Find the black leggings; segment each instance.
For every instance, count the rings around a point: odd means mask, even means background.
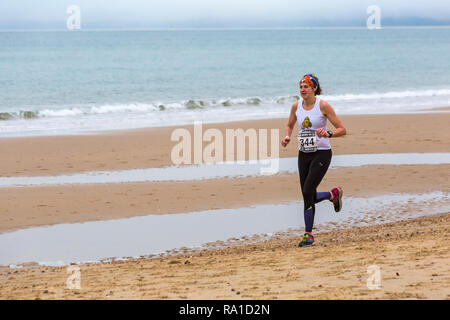
[[[311,233],[315,210],[315,203],[318,202],[317,195],[317,188],[325,175],[331,162],[332,152],[331,150],[317,150],[316,152],[306,153],[299,151],[298,158],[298,164],[300,183],[304,202],[305,222],[306,231]],[[324,199],[319,199],[320,201]]]

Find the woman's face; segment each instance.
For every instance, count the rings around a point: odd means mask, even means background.
[[[314,96],[314,91],[312,87],[304,83],[302,84],[300,84],[300,93],[303,99],[310,98],[308,97]]]

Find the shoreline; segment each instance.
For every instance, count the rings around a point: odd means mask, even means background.
[[[66,174],[93,171],[109,171],[169,166],[174,164],[170,157],[173,147],[179,142],[171,141],[171,134],[175,129],[184,128],[194,137],[193,126],[173,126],[171,127],[156,127],[90,135],[0,138],[0,147],[2,151],[2,165],[0,169],[0,176],[8,177],[19,176],[40,176]],[[419,136],[414,137],[414,133],[426,123],[432,123],[434,128],[446,128],[450,120],[450,113],[425,113],[423,114],[368,115],[344,115],[340,117],[347,129],[347,136],[331,140],[333,154],[394,153],[425,152],[449,152],[450,148],[446,143],[450,138],[450,134],[446,131],[437,137],[432,130],[422,130]],[[256,120],[246,120],[235,122],[208,124],[202,126],[203,132],[210,128],[220,129],[224,137],[227,129],[253,129],[257,131],[264,129],[269,131],[278,129],[280,141],[284,135],[284,128],[288,117],[283,118]],[[279,157],[297,157],[296,141],[292,141],[286,149],[279,146]],[[298,124],[295,125],[294,134],[298,129]],[[246,156],[248,160],[248,146],[247,144]]]
[[[251,244],[273,239],[299,237],[303,234],[303,226],[301,222],[301,206],[296,200],[277,204],[215,210],[206,212],[196,212],[170,217],[160,217],[151,214],[141,218],[108,220],[94,223],[62,224],[53,227],[35,228],[31,230],[22,229],[18,232],[1,235],[1,246],[9,258],[0,257],[1,266],[21,267],[33,265],[52,266],[65,266],[75,263],[80,265],[113,261],[120,261],[144,258],[173,256],[181,253],[186,254],[194,253],[204,249],[211,250]],[[339,213],[335,213],[331,205],[319,206],[312,232],[320,238],[322,233],[344,229],[353,229],[363,226],[376,226],[382,224],[398,222],[448,213],[450,203],[448,201],[449,193],[436,192],[417,194],[405,193],[394,193],[371,197],[346,197],[345,209]],[[28,253],[10,252],[13,245],[12,239],[28,248]],[[254,226],[256,216],[258,226]],[[92,249],[92,243],[96,243],[96,247]],[[112,248],[123,247],[118,251]],[[276,222],[276,217],[283,220]],[[167,240],[160,244],[161,239]],[[85,252],[90,252],[86,257]]]
[[[3,139],[40,138],[63,137],[93,136],[102,135],[126,134],[137,131],[148,130],[154,128],[173,128],[188,127],[193,125],[193,123],[179,123],[181,124],[169,125],[165,124],[159,125],[155,125],[155,124],[147,126],[132,128],[111,129],[91,130],[87,130],[70,132],[66,132],[47,134],[24,134],[0,136],[0,141]],[[429,114],[445,114],[450,112],[450,106],[443,107],[436,107],[424,109],[418,109],[401,112],[394,112],[360,113],[338,114],[339,117],[356,116],[375,116],[406,115]],[[276,117],[258,117],[254,120],[250,119],[241,120],[237,119],[233,119],[220,121],[214,121],[202,122],[206,125],[218,125],[251,121],[276,120],[287,119],[287,117]]]
[[[0,268],[0,298],[7,299],[450,299],[449,248],[450,213],[385,224],[348,228],[343,224],[332,231],[318,234],[315,248],[298,248],[299,236],[257,241],[235,247],[216,249],[165,257],[80,265],[82,286],[80,290],[66,289],[67,268],[27,266],[19,269]],[[45,225],[125,218],[160,212],[166,214],[284,202],[301,199],[297,173],[276,176],[244,178],[230,178],[196,181],[104,184],[105,185],[3,188],[0,194],[0,232]],[[132,169],[170,165],[170,151],[175,143],[170,141],[170,134],[177,126],[91,136],[16,138],[0,139],[3,159],[0,175],[21,176],[67,174],[86,171]],[[331,141],[334,154],[361,154],[417,152],[450,152],[450,133],[446,129],[436,135],[438,128],[447,128],[450,118],[448,113],[378,116],[341,116],[349,135]],[[330,169],[319,187],[320,191],[343,185],[346,197],[364,197],[405,193],[450,192],[449,164],[435,165],[371,165]],[[286,119],[268,119],[203,126],[223,130],[231,128],[279,129],[283,134]],[[367,268],[371,265],[379,265],[382,273],[382,290],[370,290],[366,288]],[[383,221],[388,209],[380,206],[368,219],[367,223]],[[295,157],[298,145],[291,143],[287,149],[280,149],[280,157]],[[414,203],[410,203],[397,213],[407,218],[417,212]],[[436,203],[432,201],[422,203],[420,208]],[[419,130],[431,125],[432,130]],[[312,267],[307,261],[316,261]]]
[[[155,214],[168,214],[275,203],[302,199],[297,174],[282,174],[284,175],[190,181],[119,183],[2,188],[0,195],[0,232],[8,231],[37,226],[125,218]],[[0,147],[3,151],[0,176],[41,176],[57,174],[69,174],[87,171],[119,170],[166,166],[171,165],[170,152],[176,142],[170,141],[170,134],[176,127],[169,127],[103,135],[68,137],[0,139]],[[450,152],[450,132],[445,130],[437,137],[434,130],[425,130],[419,135],[412,134],[429,122],[436,128],[446,128],[450,120],[450,114],[424,114],[420,115],[384,116],[354,116],[342,117],[349,135],[331,140],[334,155],[356,153]],[[318,190],[328,190],[338,185],[343,186],[346,196],[366,196],[399,192],[411,192],[416,193],[434,191],[448,192],[450,188],[448,177],[442,172],[449,172],[449,165],[375,165],[329,170]],[[204,130],[212,127],[224,131],[229,128],[258,129],[274,128],[283,132],[286,119],[269,119],[262,121],[256,120],[222,124],[215,126],[204,125]],[[280,158],[294,157],[298,154],[296,140],[285,149],[280,147]],[[184,128],[192,132],[192,126]]]
[[[448,231],[450,227],[450,213],[431,216],[372,226],[342,229],[319,234],[316,247],[298,248],[299,237],[278,238],[225,248],[157,258],[147,258],[79,265],[81,277],[81,289],[68,289],[66,285],[68,275],[66,267],[28,266],[18,269],[0,268],[0,281],[5,284],[0,288],[1,299],[222,299],[226,300],[247,299],[450,299],[448,289],[450,282],[448,267],[450,260],[448,249],[450,239]],[[379,266],[381,273],[381,285],[379,290],[370,290],[367,286],[367,268],[372,265]],[[315,261],[314,265],[309,264],[311,260]]]
[[[2,210],[0,217],[0,234],[26,228],[67,223],[77,223],[129,218],[153,214],[176,214],[219,209],[232,209],[254,205],[273,204],[290,201],[301,201],[301,194],[297,174],[281,174],[283,175],[239,178],[231,178],[193,181],[103,184],[1,188],[0,199]],[[373,165],[349,168],[330,169],[319,187],[320,191],[329,190],[338,185],[343,186],[346,197],[368,197],[396,193],[425,193],[437,191],[450,192],[450,184],[447,177],[441,173],[450,171],[450,163],[439,165]]]

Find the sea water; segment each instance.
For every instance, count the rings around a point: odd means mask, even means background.
[[[227,30],[71,31],[28,31],[0,32],[0,137],[81,133],[96,130],[108,130],[184,124],[190,124],[194,121],[213,122],[288,116],[290,107],[299,95],[298,82],[302,75],[312,72],[318,76],[323,90],[322,98],[329,102],[339,114],[355,114],[411,112],[450,105],[450,27],[425,27],[421,28],[383,28],[377,31],[364,28],[303,28],[297,29]]]
[[[14,265],[31,262],[35,262],[45,265],[63,265],[71,263],[93,262],[110,258],[136,257],[161,254],[177,249],[182,252],[182,248],[200,249],[206,246],[210,248],[231,245],[229,240],[249,237],[254,235],[267,236],[282,232],[288,235],[300,237],[303,233],[303,201],[293,201],[288,203],[269,205],[260,205],[240,208],[212,210],[174,214],[150,214],[146,216],[122,219],[36,227],[0,234],[0,265]],[[449,194],[444,192],[433,192],[421,194],[393,194],[364,198],[346,197],[343,209],[338,213],[334,212],[331,202],[324,201],[316,205],[315,224],[315,232],[392,222],[449,212]]]

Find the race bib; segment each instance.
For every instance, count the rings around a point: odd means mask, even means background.
[[[306,153],[313,152],[317,151],[317,138],[315,130],[307,129],[305,130],[301,130],[298,135],[299,149],[301,151]]]

